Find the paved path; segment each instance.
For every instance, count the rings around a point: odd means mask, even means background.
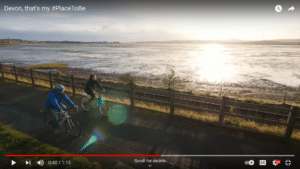
[[[89,138],[94,127],[103,135],[106,140],[103,144],[93,144],[82,154],[153,154],[176,155],[236,155],[238,154],[243,155],[294,154],[296,157],[191,157],[187,156],[183,157],[170,157],[148,158],[146,160],[153,160],[158,159],[166,161],[165,163],[137,163],[134,161],[146,159],[141,157],[94,157],[88,158],[92,161],[97,161],[102,164],[111,168],[178,168],[182,169],[193,168],[223,168],[226,166],[231,166],[231,168],[238,168],[245,167],[244,161],[253,159],[255,163],[258,167],[259,159],[267,159],[267,166],[274,167],[271,163],[275,159],[282,159],[281,165],[285,167],[284,162],[287,158],[291,160],[293,166],[299,165],[300,153],[300,148],[293,146],[285,146],[275,142],[259,140],[249,137],[241,133],[233,132],[204,124],[194,125],[167,119],[155,116],[137,113],[131,114],[130,112],[126,122],[118,126],[114,126],[109,123],[106,117],[102,116],[97,111],[85,112],[81,108],[71,116],[78,120],[82,128],[82,135],[77,138],[73,138],[64,132],[55,136],[45,125],[43,121],[43,115],[38,111],[44,108],[44,104],[49,92],[41,91],[33,88],[29,88],[10,83],[6,83],[0,80],[0,122],[6,125],[10,125],[14,128],[29,135],[30,135],[43,142],[75,154],[84,144]],[[78,105],[80,100],[71,99]],[[255,166],[247,166],[252,168]]]

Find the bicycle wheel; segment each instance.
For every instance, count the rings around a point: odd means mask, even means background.
[[[84,110],[89,111],[90,110],[90,106],[89,97],[87,96],[82,96],[81,99],[81,105]]]
[[[74,119],[70,117],[71,118],[68,118],[65,122],[65,127],[67,131],[71,136],[76,137],[80,136],[81,132],[81,128],[78,122]]]
[[[99,106],[99,110],[104,116],[108,116],[108,114],[112,107],[113,106],[112,103],[110,103],[106,102],[105,106]]]
[[[49,127],[52,131],[51,121],[52,123],[53,118],[51,112],[52,111],[48,111],[44,113],[44,121],[47,127]]]
[[[108,114],[106,110],[107,109],[101,106],[99,106],[99,111],[100,111],[102,115],[107,116]]]

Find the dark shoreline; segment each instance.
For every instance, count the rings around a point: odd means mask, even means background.
[[[251,80],[246,82],[234,83],[221,83],[201,82],[194,82],[192,83],[199,84],[205,84],[213,86],[221,86],[222,84],[225,86],[231,86],[235,85],[238,86],[242,86],[249,85],[248,87],[253,86],[251,87],[274,89],[282,89],[295,90],[300,88],[300,84],[298,87],[294,87],[288,86],[273,82],[269,80],[265,79],[259,79],[257,80],[253,79]],[[91,74],[96,74],[101,76],[98,76],[102,79],[112,80],[119,81],[120,76],[124,75],[127,73],[122,74],[116,73],[104,73],[88,69],[76,68],[59,68],[57,70],[64,74],[69,75],[85,76],[87,77]],[[160,84],[163,77],[161,76],[133,76],[138,80],[136,81],[148,84]],[[183,81],[187,83],[189,82],[187,81],[181,80]]]
[[[222,95],[233,97],[253,98],[257,98],[273,100],[284,100],[285,94],[288,93],[287,96],[286,101],[296,101],[300,100],[300,91],[299,93],[300,86],[296,87],[291,87],[276,83],[266,79],[253,79],[247,82],[233,83],[214,83],[202,81],[198,82],[193,82],[182,80],[182,86],[176,89],[177,90],[179,89],[184,92],[197,94],[219,96],[222,90]],[[74,75],[78,77],[82,77],[88,79],[91,74],[96,74],[100,80],[106,80],[116,82],[120,82],[128,77],[128,74],[110,73],[104,73],[96,71],[89,69],[77,68],[73,68],[65,67],[67,68],[49,69],[35,69],[36,71],[58,73],[69,76]],[[142,86],[156,88],[168,88],[162,84],[163,76],[134,76],[133,74],[136,84]]]
[[[244,95],[244,97],[264,98],[274,100],[283,100],[285,93],[289,93],[286,101],[292,100],[290,101],[295,101],[300,99],[300,91],[299,93],[300,86],[296,87],[289,87],[264,79],[254,80],[254,79],[247,82],[241,83],[226,83],[220,84],[222,83],[197,82],[193,82],[183,81],[183,86],[181,89],[186,92],[193,91],[193,93],[197,93],[208,94],[208,90],[211,95],[219,96],[222,86],[222,93],[234,96],[240,95],[240,96]],[[73,68],[61,68],[57,70],[66,75],[74,75],[83,77],[88,78],[92,74],[97,74],[99,79],[115,81],[121,81],[119,78],[127,74],[107,73],[103,73],[95,71],[89,69]],[[164,87],[161,83],[163,77],[153,76],[154,77],[140,76],[135,76],[136,82],[143,86],[143,84],[155,88],[160,88]]]

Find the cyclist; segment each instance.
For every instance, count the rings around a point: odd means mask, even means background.
[[[87,84],[85,88],[85,92],[92,97],[90,98],[89,102],[90,100],[90,107],[91,105],[93,102],[93,101],[95,98],[96,90],[95,92],[94,88],[96,84],[100,87],[101,90],[105,91],[105,89],[101,86],[97,80],[96,76],[96,75],[94,74],[90,75],[90,79],[87,82]]]
[[[66,106],[60,102],[63,99],[70,105],[78,110],[78,106],[74,104],[64,92],[64,88],[65,89],[63,85],[57,85],[56,84],[55,89],[51,90],[49,95],[45,103],[45,107],[47,110],[51,110],[52,116],[53,116],[52,127],[55,134],[59,132],[57,128],[58,128],[58,116],[60,112],[62,116],[64,114],[64,110],[62,109],[66,109]]]

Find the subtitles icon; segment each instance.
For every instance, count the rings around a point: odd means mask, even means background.
[[[281,164],[281,160],[273,160],[273,165],[276,166],[280,164]]]
[[[266,166],[266,160],[260,160],[259,163],[260,166]]]
[[[252,160],[248,161],[245,161],[245,165],[252,165],[250,166],[254,165],[254,161]]]

